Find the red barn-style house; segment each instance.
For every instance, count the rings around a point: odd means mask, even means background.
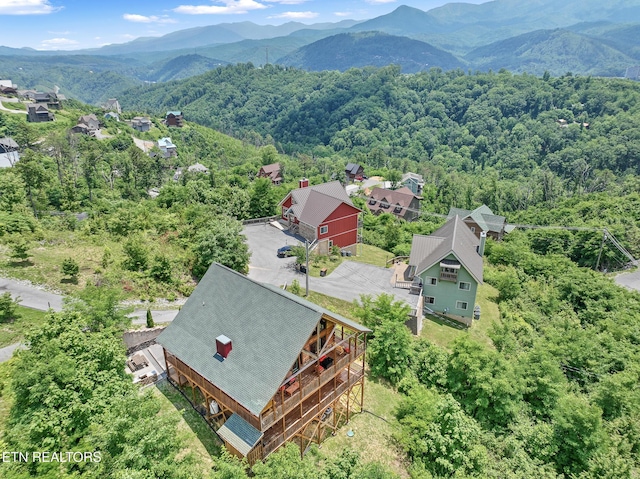
[[[291,232],[299,234],[310,242],[318,241],[317,250],[319,254],[328,254],[333,245],[356,254],[360,210],[353,205],[343,186],[338,181],[310,186],[307,179],[301,179],[300,188],[291,191],[280,203],[282,219],[286,221]]]

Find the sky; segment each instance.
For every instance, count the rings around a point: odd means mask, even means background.
[[[296,21],[307,24],[326,22],[336,22],[347,19],[365,20],[389,13],[401,5],[408,5],[426,11],[449,2],[445,0],[0,0],[0,45],[17,48],[28,47],[40,50],[69,50],[100,47],[107,44],[124,43],[139,37],[159,36],[175,31],[200,26],[249,21],[262,25],[278,25],[291,21]],[[465,3],[483,3],[488,0],[464,0]]]

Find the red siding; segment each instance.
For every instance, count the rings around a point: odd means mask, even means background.
[[[292,203],[292,199],[290,194],[289,194],[282,203],[281,208],[287,208],[291,207]],[[281,210],[281,218],[287,220]]]
[[[359,210],[349,205],[343,203],[322,223],[318,229],[318,239],[331,239],[336,246],[343,247],[355,244],[357,240],[358,214]],[[320,228],[323,226],[328,226],[328,232],[324,234],[320,234]]]

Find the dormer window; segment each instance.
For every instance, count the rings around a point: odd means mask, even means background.
[[[394,213],[401,213],[403,208],[402,207],[401,205],[396,205],[396,207],[394,209]]]
[[[373,198],[372,197],[369,201],[370,206],[371,205],[375,205],[376,204],[376,200]]]
[[[381,201],[380,203],[380,207],[383,208],[389,208],[390,206],[390,204],[385,201]]]

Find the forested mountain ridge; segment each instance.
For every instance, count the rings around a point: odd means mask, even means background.
[[[545,71],[556,77],[567,72],[579,72],[586,75],[603,76],[622,76],[629,65],[633,65],[636,60],[628,56],[611,44],[608,40],[595,38],[561,29],[554,30],[538,30],[480,47],[470,52],[463,58],[480,70],[492,69],[497,70],[503,68],[515,72],[525,72],[537,75],[543,75]]]
[[[421,41],[377,32],[364,32],[353,34],[342,33],[314,42],[278,59],[277,63],[286,66],[292,66],[312,71],[333,70],[343,71],[355,67],[373,66],[380,67],[392,64],[400,66],[403,73],[413,73],[437,67],[447,70],[464,67],[463,63],[451,54]]]

